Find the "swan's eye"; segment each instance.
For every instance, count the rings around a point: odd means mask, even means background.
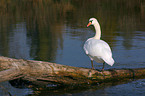
[[[89,21],[92,23],[93,20]]]

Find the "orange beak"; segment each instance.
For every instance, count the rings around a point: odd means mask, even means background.
[[[88,27],[93,23],[89,22],[87,26]]]

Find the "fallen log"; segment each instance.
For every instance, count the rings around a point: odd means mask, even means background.
[[[41,82],[57,84],[68,84],[66,85],[75,84],[92,84],[102,82],[109,82],[128,79],[141,78],[145,78],[145,68],[129,69],[114,69],[106,70],[102,72],[97,70],[91,70],[93,69],[75,67],[58,64],[54,63],[39,61],[30,60],[16,59],[0,56],[0,82],[16,79],[21,77],[22,79],[27,80],[34,82]]]

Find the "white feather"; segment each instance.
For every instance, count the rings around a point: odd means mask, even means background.
[[[112,66],[114,63],[114,61],[112,57],[112,53],[110,47],[105,41],[101,40],[100,41],[101,33],[100,26],[96,19],[94,18],[92,18],[88,21],[93,20],[92,25],[94,25],[94,26],[96,30],[97,30],[96,34],[93,38],[89,38],[85,43],[84,46],[84,50],[86,54],[90,57],[90,59],[95,61],[99,63],[104,63],[105,61],[108,65]],[[96,29],[96,28],[100,28],[98,29]]]

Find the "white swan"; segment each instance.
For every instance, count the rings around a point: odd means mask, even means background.
[[[109,65],[112,66],[114,63],[114,61],[112,57],[112,53],[110,48],[109,46],[105,41],[101,40],[100,41],[101,33],[100,26],[97,20],[98,19],[92,18],[90,18],[87,27],[91,25],[94,25],[96,32],[95,36],[91,38],[90,38],[85,42],[84,46],[84,50],[86,54],[90,57],[92,66],[92,69],[94,69],[93,64],[93,60],[99,63],[103,63],[103,66],[102,71],[104,70],[105,62]]]

